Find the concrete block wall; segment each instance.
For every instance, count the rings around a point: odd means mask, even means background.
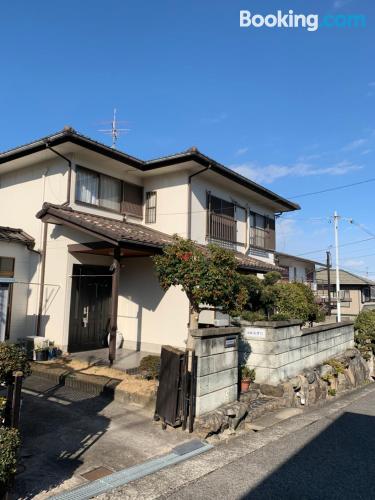
[[[256,382],[276,385],[281,382],[300,373],[305,369],[314,367],[354,346],[354,330],[353,323],[349,322],[326,324],[310,328],[301,328],[301,323],[297,321],[280,322],[257,322],[252,324],[243,322],[242,327],[242,334],[240,346],[240,356],[250,368],[256,368]]]
[[[196,416],[212,411],[221,406],[237,400],[238,394],[238,351],[239,337],[241,332],[240,328],[227,327],[229,328],[212,328],[192,330],[191,334],[194,340],[194,347],[197,360],[196,401]]]

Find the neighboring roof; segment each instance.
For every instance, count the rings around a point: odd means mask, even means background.
[[[324,266],[324,264],[320,262],[308,259],[307,259],[293,255],[280,252],[275,252],[275,257],[283,257],[293,259],[299,261],[308,263],[312,264],[316,264],[320,266]]]
[[[35,240],[29,235],[21,229],[16,228],[6,227],[0,226],[0,242],[2,241],[14,243],[20,243],[25,245],[30,248],[34,247]]]
[[[156,249],[160,249],[173,241],[173,237],[164,233],[155,230],[143,225],[120,220],[113,219],[75,210],[65,206],[61,206],[45,203],[41,211],[36,214],[38,218],[62,223],[74,227],[78,230],[84,231],[99,239],[103,239],[114,245],[127,245],[145,247]],[[274,265],[266,263],[255,258],[246,256],[238,252],[234,252],[240,268],[257,271],[262,271],[266,272],[281,269]]]
[[[341,269],[339,272],[340,285],[375,285],[375,282],[366,278],[357,275],[347,271]],[[319,283],[326,284],[327,282],[327,269],[321,269],[316,272],[316,278],[318,285]],[[333,268],[330,271],[330,281],[332,285],[336,282],[336,272]]]
[[[101,143],[76,132],[72,127],[65,127],[63,130],[27,144],[7,151],[0,154],[0,164],[2,164],[46,149],[47,144],[52,147],[69,142],[81,146],[110,158],[134,167],[145,172],[168,166],[190,161],[194,161],[203,166],[208,167],[213,171],[283,206],[288,211],[300,209],[299,205],[284,198],[228,168],[200,152],[195,148],[176,154],[148,161],[144,161],[107,146]]]

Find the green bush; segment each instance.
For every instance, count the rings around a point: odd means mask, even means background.
[[[4,343],[6,342],[0,342],[0,382],[10,383],[13,371],[22,371],[25,377],[26,376],[30,375],[31,371],[29,361],[28,363],[26,352],[20,347],[14,344]]]
[[[0,427],[0,498],[4,495],[13,476],[16,472],[17,462],[17,451],[20,444],[19,431],[13,428],[8,428]]]
[[[248,301],[245,307],[246,311],[242,313],[242,317],[250,321],[254,321],[265,318],[275,320],[282,320],[299,319],[305,322],[316,322],[324,320],[324,313],[315,302],[315,298],[311,289],[303,283],[292,283],[280,281],[281,275],[276,272],[270,272],[265,275],[263,280],[251,275],[247,276],[242,276],[242,284],[246,287],[248,294]]]
[[[357,317],[354,325],[355,331],[355,340],[356,346],[360,351],[363,356],[368,359],[371,353],[375,353],[375,310],[363,310]]]
[[[154,378],[158,377],[160,370],[160,356],[154,355],[148,355],[141,359],[140,365],[139,367],[142,372],[146,372],[148,377]]]

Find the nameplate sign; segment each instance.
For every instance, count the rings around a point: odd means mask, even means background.
[[[243,331],[243,337],[247,339],[264,339],[266,336],[266,330],[261,328],[255,327],[245,327]]]

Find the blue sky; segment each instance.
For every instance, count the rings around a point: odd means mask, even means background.
[[[2,71],[0,82],[0,149],[4,150],[61,129],[66,123],[96,139],[108,142],[108,138],[98,131],[111,116],[114,106],[131,131],[120,139],[118,148],[145,159],[184,150],[193,145],[214,158],[287,197],[351,183],[375,177],[375,3],[371,0],[240,0],[157,0],[105,0],[51,2],[46,0],[16,1],[2,4],[0,40]],[[323,260],[326,248],[333,242],[333,228],[327,219],[336,208],[345,218],[353,218],[357,225],[342,220],[342,261],[349,270],[375,278],[375,240],[346,245],[375,235],[373,204],[375,185],[373,181],[356,187],[295,199],[303,206],[300,212],[285,216],[279,227],[279,250]],[[240,29],[239,9],[265,15],[281,10],[307,14],[365,14],[367,27],[354,29],[321,28],[315,32],[299,29]]]

